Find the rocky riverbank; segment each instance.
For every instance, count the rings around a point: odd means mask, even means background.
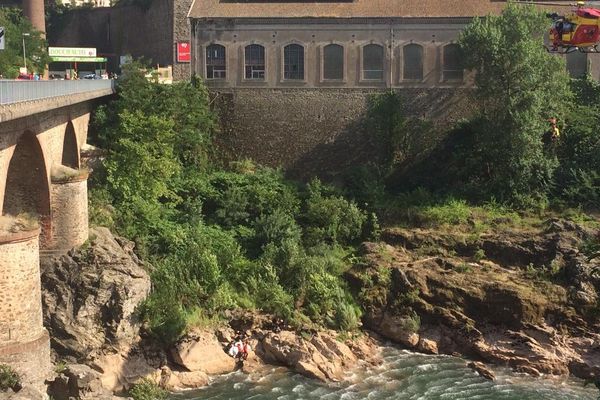
[[[165,348],[144,337],[142,326],[136,315],[136,308],[150,291],[151,286],[146,265],[136,256],[132,243],[101,228],[93,230],[91,244],[59,258],[43,260],[42,267],[44,322],[51,335],[57,373],[49,385],[53,399],[111,399],[115,393],[123,393],[142,377],[148,378],[172,391],[200,387],[209,383],[210,376],[231,372],[242,367],[245,372],[261,374],[267,364],[280,365],[311,378],[327,381],[343,380],[344,373],[363,362],[377,364],[381,359],[374,335],[423,353],[460,355],[475,361],[471,366],[482,375],[494,379],[485,364],[500,364],[536,376],[542,374],[564,375],[569,374],[588,379],[600,376],[600,336],[599,311],[600,267],[597,260],[589,260],[581,250],[582,244],[598,232],[570,222],[550,221],[539,231],[506,231],[476,236],[417,229],[389,229],[382,234],[382,242],[362,244],[360,260],[345,273],[347,281],[365,308],[365,332],[349,340],[333,331],[318,331],[308,328],[297,330],[274,322],[272,317],[254,312],[231,312],[223,325],[217,328],[193,330],[172,346]],[[224,352],[238,330],[245,332],[255,350],[252,357],[241,367]]]
[[[512,229],[501,232],[478,235],[411,229],[389,229],[383,233],[383,243],[366,243],[362,245],[363,261],[347,272],[347,279],[366,306],[365,323],[366,327],[408,348],[427,353],[455,354],[482,362],[509,366],[516,371],[538,376],[542,374],[575,376],[586,379],[598,379],[600,375],[600,260],[592,260],[581,249],[599,232],[568,221],[551,220],[538,229],[522,231]],[[481,370],[483,364],[473,364]]]
[[[228,322],[215,329],[196,329],[186,335],[171,347],[160,346],[143,335],[143,327],[136,313],[136,307],[145,299],[151,287],[147,266],[135,255],[133,242],[112,235],[106,228],[95,228],[90,233],[90,244],[61,257],[44,259],[42,263],[42,274],[44,322],[50,333],[56,372],[49,384],[49,392],[55,400],[74,398],[99,400],[112,399],[114,394],[122,394],[141,378],[147,378],[172,391],[201,387],[209,383],[209,376],[233,372],[241,367],[246,371],[259,373],[266,364],[282,365],[309,377],[327,381],[340,380],[345,372],[362,362],[377,363],[380,359],[375,341],[366,334],[342,341],[337,332],[305,330],[301,333],[282,324],[274,324],[271,316],[250,312],[231,312]],[[237,332],[243,331],[247,335],[254,350],[253,355],[241,366],[224,352]]]

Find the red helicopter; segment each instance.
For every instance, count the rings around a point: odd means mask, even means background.
[[[549,40],[552,45],[546,48],[551,52],[562,53],[570,53],[575,51],[579,51],[583,53],[596,53],[600,52],[600,9],[586,6],[584,2],[578,2],[569,15],[562,16],[556,13],[546,15],[553,20],[549,35]],[[539,4],[547,5],[551,3],[540,3]]]

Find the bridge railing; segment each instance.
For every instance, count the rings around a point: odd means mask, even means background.
[[[46,81],[42,80],[38,81],[0,80],[0,105],[7,105],[22,102],[83,93],[100,90],[111,89],[114,91],[114,80],[99,79],[97,80],[54,80]]]

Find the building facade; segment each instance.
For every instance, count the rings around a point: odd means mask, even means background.
[[[196,74],[204,78],[209,86],[217,88],[236,87],[375,87],[445,87],[468,86],[471,82],[467,73],[462,70],[455,42],[463,28],[475,17],[500,13],[506,2],[489,0],[400,2],[396,0],[319,1],[247,1],[195,0],[190,11],[194,55],[191,69]],[[597,58],[581,53],[567,55],[568,68],[575,75],[590,71],[600,76],[600,71]]]
[[[345,168],[372,160],[378,151],[365,123],[373,95],[392,89],[402,94],[406,114],[430,120],[437,126],[446,126],[474,112],[469,98],[474,75],[463,69],[456,43],[460,33],[473,18],[501,12],[507,2],[496,0],[337,0],[304,1],[298,0],[194,0],[189,13],[192,48],[191,73],[203,78],[219,106],[223,131],[219,138],[231,158],[248,157],[267,165],[282,166],[298,175],[334,175]],[[590,71],[600,78],[600,61],[585,54],[575,53],[568,57],[568,67],[574,75]],[[559,12],[568,10],[571,6],[553,7]]]

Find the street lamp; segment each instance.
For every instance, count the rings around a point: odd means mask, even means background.
[[[23,58],[25,70],[27,71],[26,54],[25,39],[26,35],[28,38],[30,35],[30,33],[22,33],[23,52]]]

